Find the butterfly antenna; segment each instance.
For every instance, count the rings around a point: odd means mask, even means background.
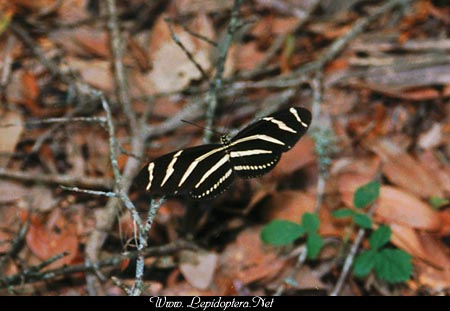
[[[221,133],[213,129],[204,127],[198,124],[182,119],[181,121],[189,124],[204,130],[208,130],[213,132],[214,133],[219,135],[223,135],[223,133]]]

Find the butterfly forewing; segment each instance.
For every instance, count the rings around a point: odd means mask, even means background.
[[[259,176],[264,174],[271,170],[278,161],[282,153],[291,149],[306,132],[311,121],[311,115],[309,111],[305,109],[292,107],[275,113],[259,120],[240,131],[231,141],[230,146],[231,161],[235,171],[239,176],[249,178]]]

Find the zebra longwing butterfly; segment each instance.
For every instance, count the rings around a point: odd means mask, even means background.
[[[143,168],[138,177],[147,181],[146,190],[153,195],[173,195],[186,194],[195,199],[203,199],[215,197],[225,191],[231,184],[235,176],[246,178],[253,178],[265,174],[275,166],[283,153],[291,149],[306,132],[311,122],[311,113],[306,109],[298,107],[292,107],[274,113],[258,120],[242,130],[230,140],[225,136],[221,136],[221,144],[208,144],[179,150],[162,156],[156,159]]]

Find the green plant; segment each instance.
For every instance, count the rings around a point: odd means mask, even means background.
[[[353,263],[353,271],[355,276],[360,277],[366,277],[371,271],[375,272],[376,277],[389,283],[394,283],[403,282],[409,279],[412,272],[411,255],[402,250],[384,247],[389,243],[391,235],[391,228],[385,225],[383,225],[371,233],[369,240],[370,249],[361,251]],[[354,195],[353,201],[354,205],[357,209],[361,209],[371,205],[379,198],[381,184],[377,181],[372,181],[358,188]],[[355,224],[363,228],[368,229],[372,229],[372,221],[370,217],[362,212],[358,212],[347,208],[341,208],[332,213],[336,218],[351,217]]]
[[[354,206],[358,209],[362,209],[374,203],[379,196],[380,190],[380,183],[377,181],[372,181],[363,186],[358,188],[355,193],[353,200]],[[333,211],[333,216],[337,218],[351,217],[355,223],[359,226],[363,228],[368,229],[372,228],[372,222],[371,218],[362,212],[358,212],[348,208],[344,208]]]
[[[391,234],[391,230],[389,226],[382,225],[372,233],[369,239],[370,249],[362,251],[356,258],[353,267],[353,272],[356,277],[365,277],[374,269],[376,277],[389,283],[397,283],[407,281],[410,277],[412,272],[411,255],[402,250],[383,247],[390,241]]]
[[[274,220],[264,227],[261,233],[261,238],[265,243],[277,246],[284,246],[292,242],[306,234],[306,245],[308,258],[315,259],[318,255],[323,245],[323,241],[318,232],[320,221],[317,215],[312,213],[306,213],[302,215],[301,225],[294,222],[285,220]]]

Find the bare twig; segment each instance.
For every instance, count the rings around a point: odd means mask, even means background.
[[[109,267],[117,267],[121,264],[123,260],[129,259],[131,260],[136,259],[139,253],[138,251],[134,251],[119,255],[115,255],[97,262],[93,263],[86,262],[81,264],[66,266],[41,272],[43,265],[42,263],[37,266],[31,267],[25,270],[20,273],[4,277],[0,277],[0,286],[1,288],[44,280],[51,280],[63,275],[66,276],[76,273],[83,272],[92,272],[98,269]],[[172,254],[184,249],[196,250],[197,246],[189,242],[181,241],[180,241],[162,246],[148,248],[140,252],[145,258],[155,256],[160,256]],[[48,265],[47,260],[45,265]],[[61,257],[57,257],[58,260]]]
[[[287,37],[292,34],[300,30],[303,26],[309,19],[313,11],[316,9],[320,2],[320,0],[314,0],[314,2],[310,4],[307,11],[303,15],[297,24],[293,28],[291,32],[282,34],[277,37],[274,42],[265,54],[263,58],[257,65],[253,70],[244,74],[244,78],[250,80],[254,77],[259,74],[260,71],[265,69],[269,64],[270,60],[276,55],[281,48],[285,42]]]
[[[338,296],[346,279],[349,273],[351,267],[353,263],[355,257],[363,238],[365,233],[365,229],[361,227],[358,231],[356,238],[344,263],[343,269],[337,283],[336,284],[330,294],[330,296]]]
[[[207,74],[201,66],[195,59],[191,52],[186,48],[179,38],[175,33],[172,26],[170,19],[165,19],[165,21],[168,26],[173,40],[182,50],[186,55],[188,58],[200,72],[203,80],[209,78]]]
[[[217,108],[218,98],[223,86],[222,81],[225,63],[228,53],[230,47],[235,33],[238,28],[239,18],[238,20],[239,9],[242,4],[243,0],[235,0],[231,13],[231,17],[229,25],[228,30],[223,43],[219,47],[219,55],[217,64],[216,69],[216,74],[211,83],[210,89],[208,95],[208,106],[206,114],[206,128],[212,129],[216,110]],[[203,136],[203,143],[209,143],[211,139],[212,135],[212,131],[208,130],[205,130]]]
[[[8,35],[8,36],[4,50],[4,56],[2,69],[0,81],[0,101],[4,104],[3,100],[4,98],[4,90],[6,87],[9,81],[11,76],[11,72],[13,61],[12,55],[13,49],[16,43],[16,38],[12,35]]]
[[[50,73],[59,78],[65,83],[69,85],[73,83],[72,79],[71,79],[65,74],[61,72],[56,64],[52,61],[48,60],[45,55],[39,47],[39,46],[31,37],[22,26],[14,21],[10,23],[9,27],[17,37],[19,37],[32,51],[39,59],[42,64],[50,71]]]
[[[78,122],[95,123],[99,123],[101,124],[106,122],[106,118],[102,117],[61,117],[59,118],[49,118],[38,120],[29,120],[24,123],[28,126],[33,125],[49,124],[56,123],[67,123]]]
[[[28,216],[26,220],[12,241],[9,250],[1,257],[0,258],[0,275],[4,274],[2,273],[3,269],[7,262],[10,258],[14,258],[17,255],[21,248],[25,239],[25,236],[28,231],[29,226],[30,222],[30,213],[28,213]]]
[[[193,31],[183,24],[181,23],[177,23],[177,25],[179,25],[181,27],[188,33],[194,37],[195,37],[209,44],[214,47],[217,47],[217,43],[214,41],[200,34]],[[168,21],[173,22],[174,22],[172,19],[168,18],[167,19]]]
[[[41,183],[62,185],[71,187],[75,186],[84,188],[99,189],[112,189],[112,181],[108,179],[100,178],[86,177],[80,177],[64,175],[59,175],[32,173],[28,173],[8,170],[0,167],[0,177],[4,178],[8,178],[24,182],[28,182]]]
[[[347,256],[341,273],[338,280],[330,294],[330,296],[337,296],[340,292],[345,281],[349,273],[355,257],[360,246],[363,238],[366,231],[364,228],[360,228],[350,250],[349,254]],[[370,208],[367,215],[371,217],[376,209],[378,204],[374,203]]]
[[[122,109],[128,119],[130,130],[133,134],[138,132],[137,124],[137,120],[132,108],[128,90],[125,71],[122,60],[124,50],[124,46],[120,30],[117,12],[116,1],[114,0],[106,0],[106,6],[108,13],[108,22],[107,24],[110,35],[110,44],[113,57],[113,62],[115,83],[117,87],[117,96]]]

